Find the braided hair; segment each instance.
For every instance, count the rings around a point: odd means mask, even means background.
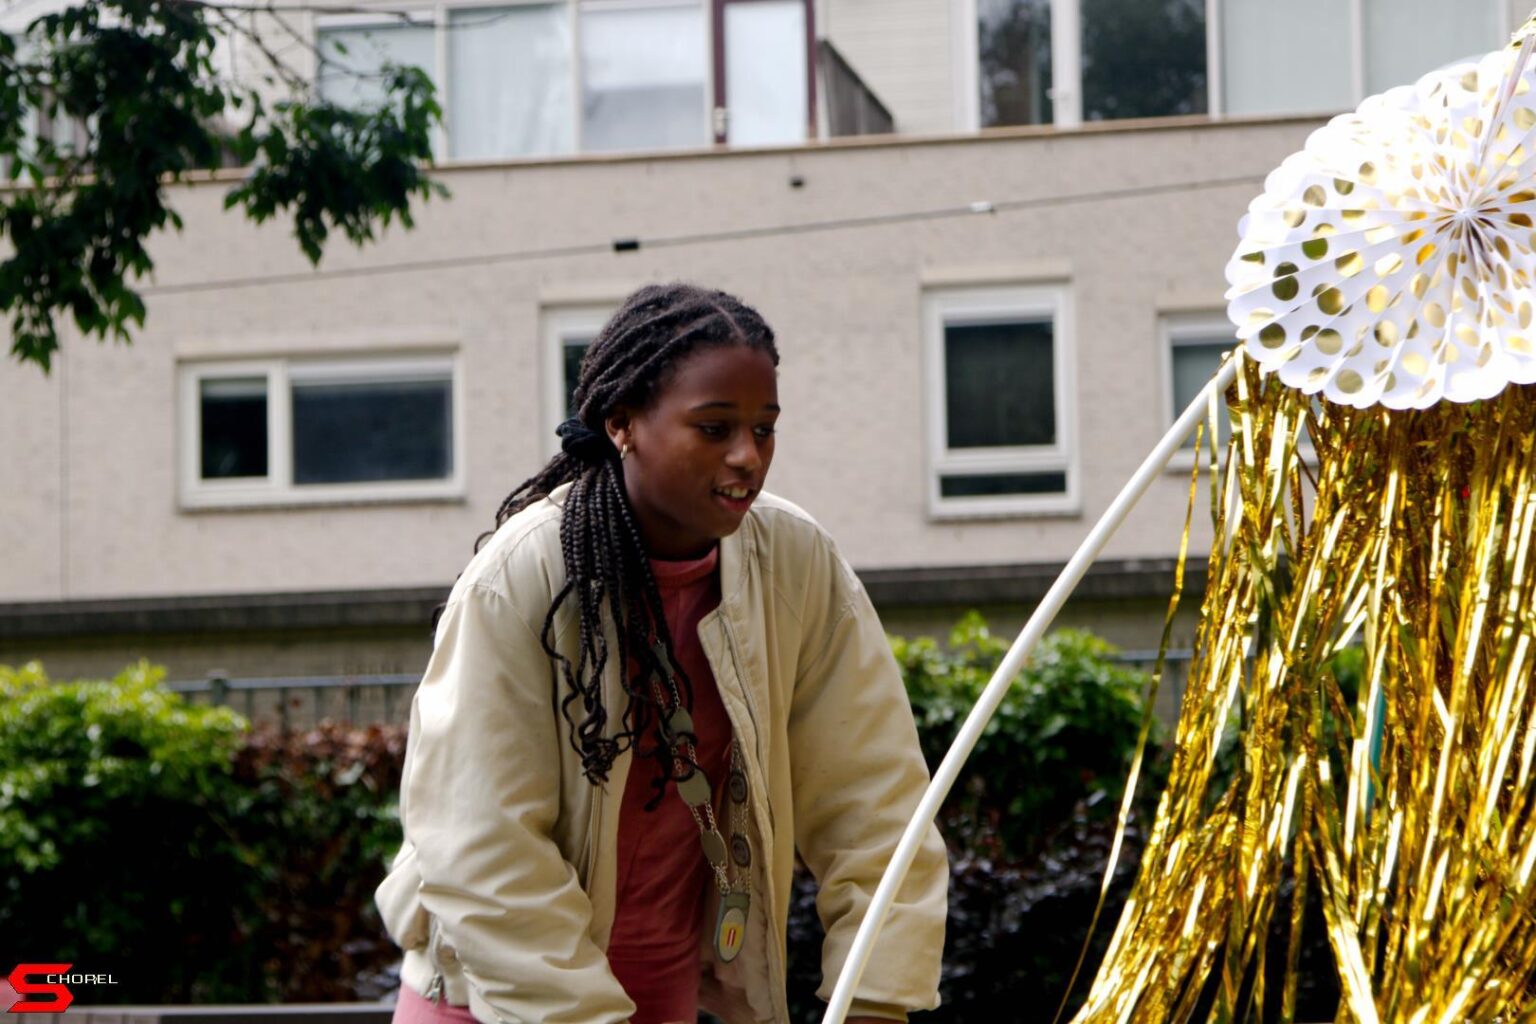
[[[552,601],[539,638],[552,663],[552,697],[589,781],[604,782],[616,756],[633,745],[636,755],[655,760],[658,767],[648,808],[656,806],[678,767],[660,728],[667,698],[652,685],[665,657],[677,680],[680,701],[692,708],[692,687],[672,650],[658,589],[624,484],[619,454],[605,433],[605,420],[616,408],[645,409],[668,384],[680,363],[693,351],[712,346],[739,345],[764,351],[779,364],[772,331],[756,311],[730,294],[680,283],[647,286],[632,294],[596,336],[582,359],[574,396],[575,416],[561,426],[562,450],[539,472],[514,489],[497,509],[496,527],[566,482],[571,484],[563,505],[559,530],[566,580]],[[609,658],[616,653],[626,696],[621,728],[606,736],[610,710],[603,703],[601,679]],[[556,648],[554,624],[559,607],[572,600],[579,608],[578,654],[574,663]],[[617,652],[611,652],[604,624],[605,610],[617,637]],[[492,535],[493,529],[476,540],[476,551]],[[682,765],[683,777],[698,767]]]

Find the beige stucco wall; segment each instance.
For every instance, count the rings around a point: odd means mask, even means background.
[[[1161,310],[1219,308],[1235,223],[1263,174],[1303,141],[1311,123],[1282,122],[1032,135],[783,151],[444,169],[439,176],[455,195],[420,208],[415,231],[392,230],[363,252],[333,240],[323,270],[374,268],[372,273],[148,295],[149,319],[131,347],[69,338],[51,378],[13,364],[0,373],[0,601],[439,585],[452,580],[505,492],[535,469],[543,449],[540,310],[582,294],[615,298],[644,281],[687,277],[739,292],[760,307],[781,336],[784,419],[770,487],[812,509],[859,568],[1063,561],[1161,432],[1166,413],[1156,321]],[[464,376],[468,497],[462,502],[198,512],[179,510],[175,482],[177,360],[190,357],[318,353],[417,345],[425,340],[458,347]],[[927,517],[919,311],[926,281],[1066,280],[1078,327],[1073,348],[1080,393],[1069,409],[1079,434],[1082,514],[939,523]],[[155,241],[156,283],[166,288],[307,272],[284,223],[259,228],[220,208],[226,184],[198,184],[174,190],[186,230]],[[557,258],[497,259],[511,254],[633,237],[644,240],[959,206],[978,200],[1044,199],[1182,182],[1189,186],[1163,195],[1058,204],[1017,211]],[[1187,484],[1172,474],[1158,483],[1107,557],[1171,555],[1178,538]],[[1249,180],[1212,188],[1194,183],[1237,175]],[[468,258],[470,262],[433,269],[431,261]]]

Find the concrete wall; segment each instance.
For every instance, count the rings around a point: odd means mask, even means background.
[[[68,339],[51,378],[17,365],[0,374],[1,601],[441,586],[453,579],[505,493],[537,467],[546,448],[541,381],[540,315],[574,298],[614,301],[642,282],[686,277],[736,291],[758,305],[781,336],[784,419],[770,487],[813,510],[860,569],[1063,561],[1161,432],[1167,416],[1157,325],[1160,312],[1222,308],[1223,266],[1234,241],[1233,226],[1266,171],[1302,142],[1312,123],[1275,122],[1033,133],[929,143],[893,142],[790,150],[451,168],[438,174],[455,196],[422,206],[415,231],[392,230],[363,252],[334,240],[319,275],[311,275],[282,223],[259,228],[221,209],[225,183],[194,184],[174,191],[186,230],[156,240],[148,322],[130,347]],[[465,382],[467,496],[463,500],[230,511],[182,510],[175,485],[178,359],[387,350],[445,344],[459,351]],[[1065,281],[1076,316],[1077,425],[1082,499],[1080,514],[937,522],[927,516],[919,310],[925,288],[940,283],[1036,282]],[[1170,473],[1106,553],[1112,559],[1168,556],[1177,543],[1188,484]],[[981,200],[1041,200],[1030,209],[668,246],[650,245],[673,236],[764,229],[961,206]],[[592,244],[590,255],[519,258],[519,253]],[[641,238],[639,252],[607,251],[613,238]],[[1121,194],[1166,184],[1162,194]]]

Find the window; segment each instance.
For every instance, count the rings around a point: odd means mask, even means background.
[[[1167,405],[1166,425],[1171,426],[1218,371],[1224,354],[1240,345],[1233,327],[1223,314],[1213,313],[1169,316],[1163,319],[1160,331],[1164,344]],[[1187,471],[1192,464],[1195,440],[1193,431],[1183,440],[1183,452],[1174,456],[1168,465],[1171,470]],[[1222,408],[1217,417],[1217,449],[1224,449],[1231,435],[1230,419]],[[1298,443],[1299,450],[1308,458],[1312,450],[1310,438],[1304,433]],[[1208,452],[1206,434],[1202,432],[1201,449]],[[1315,410],[1322,399],[1315,396],[1312,402]]]
[[[1039,124],[1203,113],[1207,110],[1206,0],[977,0],[980,127]]]
[[[454,363],[452,357],[359,358],[332,361],[290,360],[184,365],[181,369],[183,439],[182,494],[184,506],[197,507],[346,500],[384,500],[456,496],[461,490]]]
[[[566,307],[546,310],[543,319],[543,330],[545,342],[545,452],[552,457],[559,450],[560,442],[553,432],[560,423],[574,414],[573,394],[579,375],[580,361],[587,348],[614,311],[616,304]]]
[[[1076,512],[1077,496],[1069,404],[1071,370],[1066,292],[1058,288],[1000,287],[933,291],[924,300],[925,377],[927,381],[930,465],[930,511],[936,516]]]
[[[580,5],[582,87],[582,147],[590,152],[697,147],[710,143],[705,77],[706,45],[703,8],[698,2],[637,4],[602,0],[587,0]]]
[[[1052,122],[1050,0],[978,0],[981,104],[981,126],[1044,124]]]
[[[977,124],[981,127],[1195,114],[1209,111],[1234,114],[1303,113],[1353,108],[1365,95],[1412,82],[1431,69],[1497,48],[1510,32],[1509,12],[1502,0],[1285,0],[975,0]]]
[[[316,41],[327,62],[318,76],[321,96],[344,105],[376,104],[382,95],[379,70],[385,62],[422,67],[437,84],[446,119],[437,151],[455,160],[705,147],[715,141],[751,145],[801,142],[810,134],[812,75],[808,57],[811,31],[809,0],[511,0],[500,5],[472,2],[421,8],[414,25],[366,14],[322,15]]]
[[[807,133],[809,90],[806,6],[798,0],[754,0],[724,4],[724,21],[726,64],[726,85],[722,106],[729,110],[726,136],[732,145],[768,145],[791,144],[804,141]]]
[[[383,98],[382,68],[386,64],[418,67],[435,78],[435,33],[431,25],[392,22],[376,24],[359,24],[322,29],[319,34],[319,49],[325,60],[320,69],[317,82],[320,96],[327,101],[343,106],[364,107],[377,105]]]
[[[565,4],[535,4],[522,7],[454,10],[448,14],[448,106],[446,112],[449,157],[460,159],[480,159],[517,154],[564,154],[575,150],[575,104],[572,75],[572,24]]]
[[[1168,414],[1165,421],[1170,427],[1218,371],[1223,354],[1238,345],[1234,329],[1226,317],[1220,314],[1165,317],[1160,328],[1165,345],[1168,391]],[[1225,415],[1218,417],[1218,444],[1224,446],[1230,435],[1230,426]],[[1196,443],[1192,431],[1183,443],[1184,450],[1192,452]],[[1175,467],[1188,468],[1189,462],[1188,458],[1172,462]],[[1202,432],[1202,446],[1206,443]]]

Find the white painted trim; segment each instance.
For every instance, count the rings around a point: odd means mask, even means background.
[[[232,495],[237,499],[250,495],[270,496],[272,492],[273,468],[272,436],[273,414],[272,402],[273,382],[280,364],[274,360],[226,360],[208,365],[182,363],[177,366],[178,415],[176,432],[179,494],[180,506],[188,507],[205,502],[214,503],[221,497]],[[201,417],[200,384],[203,377],[257,377],[266,380],[267,398],[268,474],[265,478],[246,478],[218,481],[201,480]]]
[[[316,382],[353,383],[452,376],[454,359],[449,355],[424,357],[393,357],[386,359],[294,359],[287,364],[287,376],[289,384]]]
[[[573,152],[577,154],[584,153],[584,97],[583,59],[580,0],[566,0],[569,12],[571,49],[569,68],[571,78],[572,116],[574,120],[572,135]]]
[[[715,74],[715,59],[714,8],[710,0],[698,0],[697,5],[702,23],[704,79],[701,100],[707,146],[717,146],[714,119],[716,87]],[[730,144],[730,97],[726,94],[724,105],[727,112],[724,136],[726,145]],[[729,13],[722,10],[721,31],[724,32],[724,21]],[[725,44],[723,39],[718,42],[723,51]],[[801,109],[802,125],[804,117],[804,105]],[[724,54],[724,61],[729,62],[729,54]],[[678,2],[677,7],[689,6]],[[802,40],[804,35],[802,22]]]
[[[1044,515],[1076,515],[1080,511],[1079,478],[1076,438],[1074,319],[1068,286],[1037,284],[928,289],[922,299],[922,362],[926,447],[926,482],[929,518],[937,520]],[[1048,320],[1053,324],[1054,395],[1057,415],[1055,443],[1051,445],[952,450],[947,444],[943,346],[945,325],[1015,319]],[[942,475],[973,472],[1062,472],[1066,478],[1066,490],[1060,494],[941,498],[940,479]]]
[[[460,358],[458,354],[415,357],[235,360],[184,361],[178,364],[178,423],[179,503],[182,510],[290,506],[360,502],[375,503],[436,499],[456,499],[464,497],[466,419]],[[450,475],[442,480],[346,483],[296,486],[292,482],[291,390],[295,382],[321,380],[344,382],[442,377],[446,373],[450,382]],[[205,379],[245,376],[264,377],[267,383],[268,476],[262,479],[205,480],[200,477],[200,382]]]
[[[1206,27],[1208,116],[1219,117],[1224,113],[1224,70],[1225,54],[1221,33],[1221,20],[1222,0],[1206,0]]]
[[[434,18],[437,26],[434,35],[434,82],[441,111],[441,118],[433,130],[432,143],[436,161],[445,159],[450,155],[451,91],[451,77],[449,65],[449,54],[450,48],[448,22],[450,15],[450,5],[440,2],[434,7]]]
[[[950,0],[950,10],[952,19],[951,42],[955,89],[954,105],[955,129],[960,132],[975,132],[980,130],[979,63],[979,16],[977,0]]]
[[[1051,0],[1052,96],[1052,123],[1058,127],[1071,128],[1082,124],[1081,18],[1080,0]]]
[[[564,352],[568,339],[578,336],[595,336],[620,305],[621,301],[593,304],[541,309],[541,356],[539,369],[543,399],[540,410],[541,448],[546,458],[552,457],[560,450],[560,442],[553,432],[564,417]]]

